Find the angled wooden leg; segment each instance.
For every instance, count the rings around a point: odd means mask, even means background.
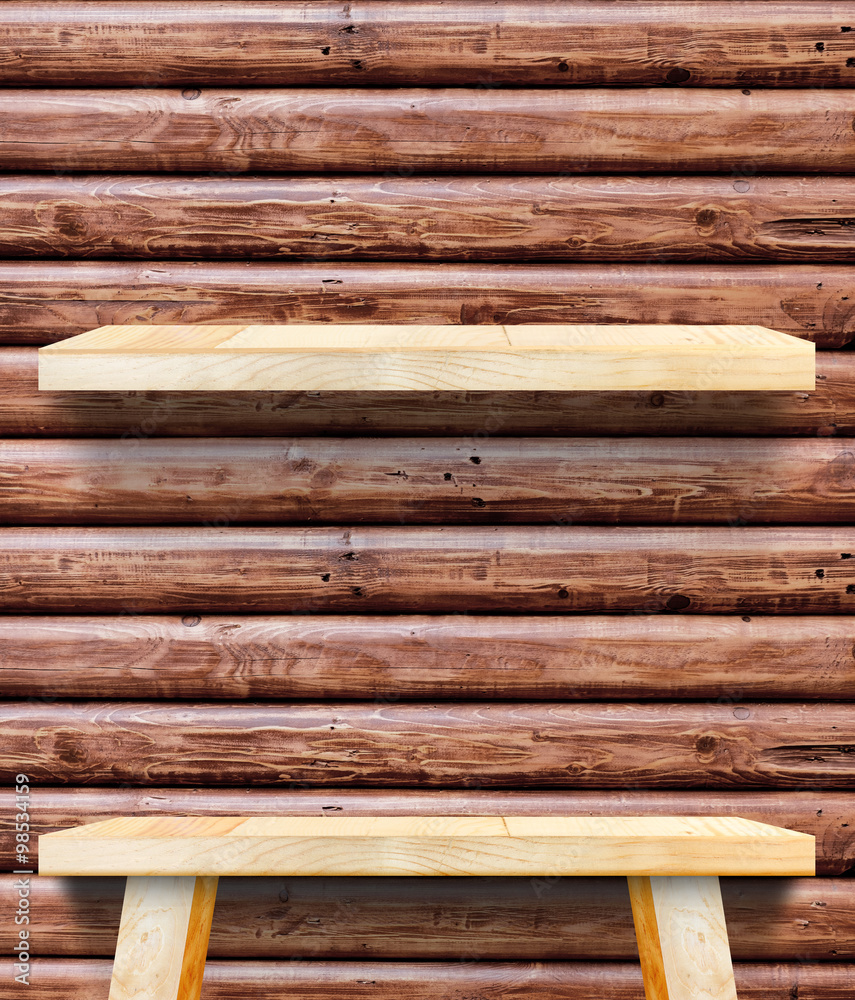
[[[218,881],[216,877],[190,877],[144,876],[127,879],[117,947],[112,976],[109,1000],[199,1000]]]
[[[652,876],[628,878],[630,895],[647,1000],[737,1000],[730,952],[718,877],[712,876]]]

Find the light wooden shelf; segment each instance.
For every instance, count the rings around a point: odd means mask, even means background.
[[[233,324],[220,326],[105,326],[39,350],[39,388],[47,390],[125,391],[136,390],[312,391],[329,390],[733,390],[740,391],[809,390],[815,387],[814,344],[761,326],[617,325],[424,326],[327,324],[270,326]]]
[[[414,876],[633,875],[814,875],[815,842],[812,836],[735,817],[275,817],[271,818],[193,817],[122,818],[40,836],[40,874],[63,875],[168,875]]]

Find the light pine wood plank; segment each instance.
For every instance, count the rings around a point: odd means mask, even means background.
[[[219,878],[208,876],[194,878],[194,888],[189,917],[179,983],[177,1000],[199,1000],[204,972]]]
[[[723,347],[755,354],[782,347],[801,354],[809,352],[805,341],[758,325],[686,324],[532,324],[508,325],[385,324],[292,324],[208,325],[142,325],[104,326],[42,348],[43,355],[88,353],[163,354],[207,353],[212,350],[284,353],[293,351],[313,353],[413,348],[419,352],[492,348],[510,353],[512,348],[524,347],[531,350],[562,352],[569,347],[583,352],[593,348],[620,351],[671,348],[679,352],[718,352]]]
[[[802,875],[814,873],[814,837],[734,817],[548,817],[397,817],[285,817],[225,818],[183,817],[121,818],[39,837],[40,873],[58,875],[227,875],[544,875],[715,874]]]
[[[663,953],[650,877],[646,876],[629,876],[627,880],[638,949],[644,982],[646,1000],[669,1000],[667,978],[665,973]]]
[[[816,387],[813,391],[577,392],[341,392],[330,393],[204,392],[39,391],[38,384],[38,349],[7,347],[0,349],[0,433],[5,437],[114,439],[114,443],[170,438],[320,436],[370,435],[372,439],[409,436],[417,447],[419,437],[459,435],[498,440],[520,435],[553,438],[577,436],[602,440],[604,436],[683,437],[690,435],[845,439],[855,433],[855,352],[819,350],[816,356]],[[2,269],[0,264],[0,336],[3,332]],[[33,313],[42,307],[26,305]],[[855,311],[855,284],[851,296]]]
[[[218,881],[216,877],[132,877],[127,882],[109,996],[109,1000],[199,1000]]]
[[[283,326],[212,327],[208,326],[106,326],[39,350],[39,388],[50,390],[187,390],[268,391],[485,390],[776,390],[815,388],[814,344],[761,326],[624,325],[432,326],[320,324],[295,324]]]
[[[826,876],[842,874],[855,864],[855,830],[850,820],[855,809],[855,793],[805,786],[782,795],[780,790],[721,790],[710,786],[697,790],[626,790],[637,786],[634,779],[629,777],[618,795],[610,788],[557,790],[528,790],[446,789],[310,787],[264,788],[256,781],[229,788],[208,787],[202,799],[192,787],[152,787],[75,785],[66,787],[34,786],[31,846],[38,856],[37,836],[121,816],[151,817],[164,815],[183,816],[377,816],[587,815],[592,816],[738,816],[811,834],[816,837],[817,873]],[[15,813],[14,784],[0,789],[0,812]],[[0,830],[0,847],[10,859],[14,854],[14,830]],[[827,921],[833,911],[830,906],[821,912]],[[824,742],[811,737],[804,743]],[[811,923],[811,932],[823,924]],[[723,754],[727,758],[734,741]],[[766,958],[779,957],[766,951]]]
[[[303,324],[283,325],[249,325],[219,342],[215,348],[222,351],[269,352],[275,355],[302,352],[314,354],[329,354],[343,352],[357,352],[371,355],[380,351],[455,352],[473,350],[486,350],[511,353],[509,348],[514,345],[504,326],[450,325]],[[534,346],[542,351],[558,347],[561,327],[547,328]],[[113,347],[113,337],[107,327],[101,337],[108,347]],[[143,338],[141,350],[147,349]]]
[[[650,877],[641,876],[628,879],[631,900],[647,1000],[737,1000],[719,881],[716,876]]]

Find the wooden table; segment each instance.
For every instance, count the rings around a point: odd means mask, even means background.
[[[221,818],[187,817],[119,818],[40,836],[40,874],[71,876],[128,876],[109,1000],[199,1000],[218,876],[519,876],[627,876],[647,1000],[737,1000],[718,877],[722,875],[794,876],[815,874],[815,837],[740,818],[624,817],[507,817],[353,817]]]

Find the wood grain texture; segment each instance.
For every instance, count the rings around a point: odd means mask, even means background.
[[[518,879],[514,878],[338,878],[220,878],[208,953],[213,958],[278,959],[316,959],[453,960],[463,947],[482,961],[540,961],[565,960],[637,961],[637,950],[625,878]],[[783,960],[846,962],[855,961],[855,880],[844,878],[722,878],[721,887],[733,955],[736,960],[773,962]],[[115,950],[125,879],[41,877],[30,882],[32,952],[36,957],[112,955]],[[0,900],[17,905],[16,875],[0,875]],[[0,926],[0,947],[6,954],[17,941],[17,930],[9,920]]]
[[[645,1000],[671,1000],[667,972],[665,966],[663,943],[649,876],[627,879],[644,987]],[[728,953],[727,962],[729,967],[731,959]]]
[[[255,1000],[281,1000],[284,993],[293,1000],[399,1000],[402,995],[418,1000],[443,1000],[474,997],[496,1000],[594,1000],[607,996],[613,1000],[644,1000],[639,963],[566,962],[524,963],[475,961],[463,940],[457,961],[414,964],[382,961],[334,962],[296,961],[287,963],[254,961],[212,961],[207,964],[201,1000],[232,1000],[236,994]],[[805,963],[782,961],[771,963],[739,963],[735,968],[736,985],[741,1000],[845,1000],[855,989],[855,972],[851,963]],[[108,959],[43,958],[34,964],[28,996],[33,1000],[106,1000],[112,962]],[[12,981],[12,959],[1,959],[0,974]]]
[[[218,705],[138,702],[32,703],[7,701],[0,708],[6,743],[0,750],[0,773],[8,783],[25,767],[32,784],[182,786],[422,788],[709,789],[852,789],[855,776],[851,740],[855,706],[835,703],[741,704],[545,703],[367,704],[363,703]]]
[[[353,391],[530,391],[725,390],[754,391],[809,390],[815,388],[815,345],[805,340],[759,326],[617,325],[409,326],[396,325],[310,324],[231,326],[158,326],[146,325],[106,326],[39,349],[39,388],[52,390]]]
[[[7,348],[0,350],[0,432],[5,436],[63,437],[114,437],[127,442],[156,437],[321,435],[414,437],[459,434],[475,445],[489,438],[534,435],[548,437],[626,435],[668,436],[704,435],[801,436],[855,436],[855,355],[845,352],[817,353],[817,388],[807,392],[694,392],[466,393],[282,393],[50,392],[37,389],[37,358],[35,349]]]
[[[328,264],[351,260],[519,261],[528,260],[621,261],[739,261],[838,262],[855,260],[851,207],[855,198],[855,180],[847,177],[528,177],[384,178],[356,177],[242,178],[79,175],[58,177],[34,175],[0,176],[0,257],[137,258],[156,260],[165,258],[322,259]]]
[[[50,875],[207,876],[247,875],[346,876],[514,876],[639,875],[652,872],[664,875],[814,875],[815,867],[814,838],[808,835],[735,817],[384,817],[122,817],[41,836],[39,844],[39,872]],[[143,897],[162,891],[147,881],[137,888]],[[132,914],[141,908],[132,903]]]
[[[218,881],[216,877],[186,878],[160,878],[130,877],[127,881],[108,1000],[199,1000]]]
[[[120,3],[6,1],[0,14],[0,45],[9,52],[0,62],[0,80],[5,84],[81,85],[223,84],[241,85],[416,84],[442,86],[667,84],[689,86],[851,86],[853,76],[846,60],[855,55],[855,44],[845,30],[852,20],[850,7],[838,2],[795,3],[784,0],[763,3],[635,2],[616,7],[601,0],[576,0],[568,4],[544,0],[535,7],[520,0],[470,0],[456,4],[453,13],[432,2],[411,2],[397,6],[374,0],[353,3],[345,10],[333,2],[221,3],[201,14],[174,0],[136,2],[132,11]]]
[[[647,1000],[737,1000],[726,925],[718,879],[714,877],[654,877],[628,878]]]
[[[520,353],[539,353],[557,363],[567,354],[578,355],[580,364],[585,357],[598,351],[630,355],[643,359],[646,351],[668,352],[676,358],[685,355],[720,363],[726,353],[739,362],[774,352],[784,356],[813,357],[815,346],[806,340],[763,327],[748,325],[672,324],[521,324],[506,325],[396,324],[319,324],[154,325],[150,324],[108,325],[39,349],[40,357],[98,356],[119,353],[130,361],[134,356],[194,354],[198,361],[227,354],[316,355],[361,354],[368,357],[411,351],[432,356],[480,350],[510,357]]]
[[[631,309],[665,310],[667,321],[684,321],[685,310],[694,311],[699,319],[712,309],[745,314],[721,317],[721,321],[759,322],[785,329],[777,319],[795,327],[804,324],[813,327],[807,334],[831,347],[852,338],[854,315],[850,307],[855,302],[849,280],[832,282],[830,275],[846,274],[846,268],[831,264],[812,267],[814,257],[805,257],[807,265],[798,267],[800,277],[790,268],[768,268],[755,282],[753,264],[737,271],[735,267],[722,296],[724,301],[713,303],[714,284],[703,287],[704,277],[687,279],[696,283],[687,286],[682,277],[685,265],[670,264],[661,269],[665,282],[681,283],[675,290],[637,277],[624,278],[624,266],[610,271],[618,285],[609,276],[599,277],[607,268],[600,269],[595,281],[584,278],[591,268],[575,268],[568,279],[566,268],[545,272],[541,280],[538,267],[505,268],[482,275],[463,264],[426,273],[428,266],[411,265],[407,269],[357,265],[346,271],[328,261],[312,265],[317,271],[309,271],[302,264],[269,265],[278,270],[264,273],[241,264],[167,264],[157,269],[118,262],[95,266],[102,277],[93,283],[88,278],[93,272],[76,269],[69,283],[54,284],[51,275],[62,268],[63,275],[70,275],[67,264],[39,261],[20,264],[32,269],[28,288],[0,283],[0,330],[7,342],[39,344],[109,322],[134,322],[137,315],[172,322],[201,322],[233,317],[237,322],[285,322],[293,317],[305,321],[325,320],[332,312],[340,322],[351,317],[374,320],[377,313],[388,316],[388,319],[402,321],[401,311],[410,310],[417,322],[459,322],[468,313],[474,322],[516,322],[513,315],[523,314],[536,321],[546,311],[550,321],[577,322],[579,310],[587,310],[581,321],[596,321],[604,316],[617,321],[636,318],[623,314],[631,303]],[[666,393],[654,403],[649,396],[610,398],[579,404],[579,401],[529,397],[518,402],[492,398],[467,400],[451,397],[423,401],[307,398],[304,395],[258,394],[253,397],[197,400],[176,395],[118,395],[73,400],[47,393],[41,399],[32,388],[34,381],[18,380],[23,368],[16,368],[14,381],[5,381],[7,409],[2,424],[11,432],[94,434],[135,440],[165,433],[233,434],[326,434],[331,424],[336,434],[410,434],[408,423],[416,428],[416,433],[447,434],[447,428],[462,435],[514,433],[514,426],[529,426],[532,434],[576,433],[566,428],[579,423],[581,434],[607,434],[610,426],[615,433],[645,433],[645,428],[655,433],[745,433],[745,428],[756,422],[758,433],[815,435],[821,429],[824,434],[847,433],[847,427],[855,427],[847,401],[855,384],[849,359],[842,359],[846,372],[839,366],[833,372],[831,381],[818,383],[818,391],[797,400],[794,393],[785,400],[721,398],[712,403]],[[388,981],[393,972],[385,963],[353,968],[337,977],[297,962],[284,968],[285,986],[297,998],[376,996],[378,989],[396,1000],[406,994],[448,998],[449,995],[498,997],[532,995],[554,998],[555,993],[579,1000],[614,996],[617,1000],[641,1000],[639,971],[631,964],[625,967],[624,979],[615,968],[589,966],[588,978],[569,987],[558,976],[549,981],[548,970],[511,970],[484,979],[482,965],[457,962],[444,978],[442,970],[409,969],[409,977]],[[734,52],[741,43],[733,41],[733,29],[714,32],[717,51],[706,57],[705,68],[688,64],[694,56],[686,34],[697,40],[704,28],[697,18],[683,17],[679,33],[661,41],[647,24],[639,23],[638,8],[614,15],[634,20],[633,33],[639,41],[644,35],[655,54],[670,46],[673,53],[679,46],[679,60],[647,62],[647,52],[624,60],[626,48],[615,45],[608,59],[601,57],[596,61],[607,69],[620,61],[626,69],[661,76],[676,64],[691,72],[689,85],[715,85],[701,73],[729,72],[719,46],[729,45]],[[834,964],[835,957],[828,953],[829,963],[820,967],[780,966],[772,954],[763,957],[768,964],[756,973],[759,978],[740,979],[738,985],[743,994],[751,987],[751,1000],[792,1000],[794,990],[801,1000],[838,1000],[855,992],[848,967]],[[823,87],[846,81],[841,45],[853,37],[836,27],[834,36],[803,37],[804,48],[787,48],[785,71],[777,78],[777,84]],[[105,999],[109,974],[97,973],[98,963],[85,963],[86,971],[81,975],[40,964],[33,989],[42,991],[41,996],[63,997],[63,1000]],[[832,831],[826,803],[832,792],[790,792],[776,797],[771,793],[765,808],[796,808],[791,800],[796,796],[805,814],[810,813],[811,821],[826,824],[829,864],[842,864],[839,846],[850,831],[839,824],[851,823],[852,804],[841,806]],[[282,965],[269,965],[264,969],[239,967],[243,979],[220,980],[220,968],[208,971],[210,995],[233,996],[242,993],[280,998],[283,992]],[[164,801],[177,802],[180,795],[188,808],[216,808],[223,803],[211,797],[224,792],[244,801],[246,798],[257,800],[264,793],[210,789],[194,794],[190,790],[93,789],[107,798],[129,793],[147,809],[162,810]],[[338,24],[330,29],[335,36],[330,57],[316,52],[315,61],[340,65],[340,72],[351,74],[355,86],[365,83],[365,75],[385,71],[378,58],[363,58],[360,71],[349,60],[353,48],[367,41],[367,26],[361,32],[337,32]],[[99,63],[91,59],[68,59],[69,48],[83,46],[80,35],[59,39],[54,27],[47,23],[45,40],[52,30],[59,59],[48,52],[42,65],[46,73],[53,59],[53,72],[68,72],[70,87],[80,86],[83,63],[94,69]],[[156,57],[152,50],[164,51],[171,29],[159,33],[159,37],[137,35],[134,45],[146,54],[132,58],[127,43],[121,59],[108,54],[114,67],[124,66],[133,71],[133,58],[152,69]],[[762,28],[766,36],[793,38],[803,15],[809,17],[821,8],[817,3],[802,6],[801,14],[790,8],[778,23],[772,19]],[[549,52],[538,70],[554,72],[554,59],[562,58],[569,63],[553,85],[578,82],[584,50],[579,44],[568,61],[566,53]],[[741,72],[769,72],[772,60],[783,61],[770,45],[740,50]],[[777,253],[792,253],[793,261],[808,236],[803,225],[797,232],[777,232],[768,240],[778,245]],[[93,215],[65,205],[67,225],[64,238],[57,229],[50,238],[58,249],[63,237],[70,245],[74,240],[73,227],[83,219],[92,227]],[[315,810],[323,807],[354,808],[353,799],[331,792],[312,792]],[[66,811],[79,817],[88,808],[94,792],[73,788],[74,801],[69,798]],[[182,34],[180,57],[171,61],[171,69],[161,63],[158,72],[182,73],[181,63],[193,55],[186,49],[187,36]],[[468,50],[453,56],[469,73],[486,57]],[[252,46],[267,44],[264,32],[248,31],[242,38],[253,54]],[[788,75],[797,62],[815,77],[808,85]],[[214,55],[211,45],[213,13],[203,26],[205,47]],[[803,953],[787,942],[777,956],[798,959]],[[755,183],[751,163],[732,182]],[[235,58],[229,62],[233,73],[243,51],[230,40],[229,47]],[[217,83],[237,83],[235,76],[227,81],[222,78],[222,51],[218,55]],[[812,922],[803,933],[814,933],[823,908],[815,908]],[[292,801],[302,792],[281,790],[279,802]],[[745,89],[761,84],[756,77],[739,80],[737,86]],[[198,635],[200,628],[207,628],[207,618],[197,627],[181,625],[179,630]],[[39,22],[30,13],[27,33],[40,31]],[[478,958],[477,947],[467,941],[465,958]],[[399,43],[419,36],[397,30]],[[340,912],[325,920],[327,927],[343,920]],[[722,213],[732,228],[737,224],[735,213]],[[93,4],[80,19],[80,24],[92,20]],[[643,286],[643,300],[625,293]],[[198,77],[179,84],[189,88],[199,87]],[[622,802],[626,795],[653,794],[619,792],[610,793]],[[792,919],[811,920],[811,912],[793,914]],[[408,54],[406,71],[414,71],[415,57]],[[264,61],[245,58],[244,65],[264,66]],[[107,54],[107,32],[101,34],[102,51]],[[660,5],[659,17],[670,16],[671,10]],[[757,13],[771,18],[772,4]],[[713,5],[705,5],[707,16],[717,16]],[[453,33],[457,24],[433,30]],[[205,97],[187,102],[187,107],[199,106]],[[758,940],[763,937],[762,921],[756,923]],[[317,906],[310,906],[306,916],[317,916]],[[492,84],[486,80],[472,79],[472,85]],[[602,801],[610,797],[609,792],[595,793]],[[841,256],[847,252],[843,239],[839,239]],[[116,153],[116,169],[126,169]],[[420,46],[429,46],[430,39],[418,38]],[[826,51],[818,52],[815,42],[822,41]],[[814,813],[824,807],[826,814],[814,819]],[[359,18],[361,9],[354,5],[352,16]],[[612,43],[614,26],[609,24],[609,43]],[[130,86],[139,86],[140,79],[127,80]],[[395,17],[406,17],[402,4]],[[462,928],[448,938],[462,938]],[[53,11],[45,19],[57,24]],[[235,521],[231,511],[219,515]],[[271,910],[278,905],[273,898],[266,909]],[[768,311],[769,316],[755,316],[753,312]],[[309,52],[299,54],[304,66]],[[596,73],[593,61],[585,72]],[[711,793],[696,793],[707,801]],[[155,679],[133,682],[143,686]],[[849,20],[840,19],[840,27],[849,25]],[[110,37],[119,39],[121,32],[112,32]],[[813,217],[810,214],[798,215],[799,220]],[[193,237],[203,243],[195,227]],[[492,61],[497,73],[504,68]],[[144,691],[128,697],[146,697]],[[533,952],[530,962],[542,957]],[[464,949],[451,953],[457,959]],[[721,238],[713,233],[710,243]],[[224,268],[212,275],[211,268]],[[506,34],[512,25],[502,25]],[[645,317],[655,322],[660,316]],[[292,980],[302,973],[302,981]]]
[[[305,787],[234,789],[220,788],[134,787],[89,788],[84,785],[66,788],[35,785],[31,788],[31,818],[33,861],[37,855],[37,835],[123,815],[158,816],[167,813],[190,816],[251,815],[255,816],[402,815],[497,815],[512,812],[518,815],[707,815],[712,811],[719,815],[738,816],[797,830],[816,836],[818,873],[839,874],[855,863],[855,824],[851,824],[855,793],[820,789],[779,791],[727,791],[707,789],[702,792],[613,789],[600,791],[492,791],[481,788],[437,791],[402,789],[314,789]],[[0,789],[0,858],[11,871],[14,852],[14,789]]]
[[[556,617],[426,616],[183,616],[11,616],[0,616],[0,693],[1,697],[234,700],[253,699],[353,699],[383,702],[438,699],[529,700],[715,700],[736,705],[743,700],[855,700],[855,620],[851,617],[578,616]]]
[[[174,612],[245,613],[435,613],[488,612],[555,614],[598,612],[724,614],[853,614],[855,601],[855,532],[849,528],[729,528],[501,527],[259,528],[0,528],[0,611],[6,613],[132,614]]]
[[[814,340],[822,349],[844,346],[855,334],[855,266],[827,264],[727,264],[710,262],[703,266],[679,263],[606,265],[539,262],[535,264],[485,264],[312,262],[227,262],[207,260],[194,262],[0,261],[0,338],[6,344],[47,344],[105,324],[337,322],[420,323],[459,324],[557,322],[609,323],[624,322],[748,323],[766,326]],[[46,206],[45,225],[53,231],[62,224],[54,205]],[[75,226],[85,220],[69,206]]]
[[[230,524],[663,524],[841,524],[851,521],[855,492],[855,457],[850,444],[840,439],[595,439],[487,438],[477,442],[453,437],[413,439],[333,438],[246,439],[236,438],[109,440],[0,440],[0,519],[9,525],[92,524],[191,524],[224,527]]]
[[[724,173],[737,178],[762,173],[852,173],[855,148],[850,94],[831,90],[674,90],[650,88],[621,90],[329,89],[206,88],[119,90],[11,88],[0,91],[0,169],[44,171],[287,172],[340,173],[345,162],[349,172],[452,173]]]

